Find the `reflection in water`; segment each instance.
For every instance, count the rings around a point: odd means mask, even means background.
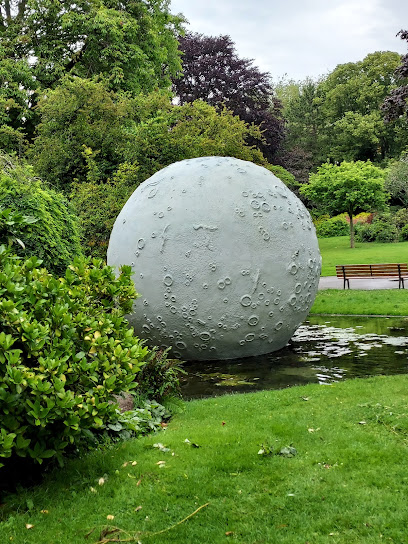
[[[286,347],[277,352],[256,357],[223,361],[195,362],[185,363],[184,367],[188,374],[182,378],[182,392],[185,399],[220,395],[229,392],[245,392],[269,389],[278,389],[290,386],[311,383],[328,384],[348,378],[408,373],[408,318],[361,317],[357,316],[335,316],[331,317],[311,316],[296,332]]]

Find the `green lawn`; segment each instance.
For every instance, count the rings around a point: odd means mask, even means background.
[[[142,439],[129,441],[108,450],[95,452],[68,463],[66,467],[51,474],[42,485],[10,497],[1,508],[0,529],[1,541],[22,544],[92,544],[98,542],[135,542],[161,544],[219,543],[232,542],[247,544],[347,544],[402,543],[407,541],[408,514],[406,509],[408,424],[408,409],[406,399],[408,375],[348,381],[328,386],[311,385],[253,394],[231,395],[186,403],[186,411],[174,417],[166,431]],[[259,450],[272,448],[272,455],[259,455]],[[152,446],[160,442],[169,452]],[[297,451],[281,449],[292,446]],[[292,452],[297,454],[293,457],[284,456]]]
[[[339,264],[389,263],[398,262],[408,262],[408,242],[392,243],[387,244],[374,242],[368,243],[360,243],[356,242],[356,247],[351,249],[348,236],[341,236],[343,237],[319,238],[319,245],[322,258],[322,276],[335,276],[335,266]]]
[[[408,315],[408,289],[371,290],[343,289],[326,289],[318,292],[313,305],[310,311],[311,314],[333,314],[356,315],[391,315],[404,316]]]

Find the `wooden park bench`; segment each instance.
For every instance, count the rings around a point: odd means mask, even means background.
[[[343,279],[343,287],[345,290],[346,284],[350,289],[349,278],[398,278],[399,288],[404,288],[404,276],[408,276],[408,265],[405,263],[401,264],[393,263],[388,264],[360,264],[336,265],[336,276]]]

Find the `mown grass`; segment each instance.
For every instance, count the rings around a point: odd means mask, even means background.
[[[339,264],[354,264],[379,263],[408,262],[408,242],[390,243],[378,243],[374,242],[366,243],[362,243],[356,242],[355,248],[350,248],[349,236],[340,236],[342,237],[322,238],[319,239],[319,246],[322,257],[322,276],[336,276],[335,266]]]
[[[221,397],[187,403],[185,412],[174,417],[166,431],[160,434],[121,444],[111,450],[92,453],[83,458],[69,462],[66,467],[51,474],[42,485],[10,497],[2,508],[1,541],[22,544],[73,544],[103,542],[135,542],[160,544],[217,543],[233,542],[249,544],[361,543],[406,542],[408,517],[406,506],[407,473],[408,411],[406,398],[408,375],[348,381],[330,386],[309,385],[282,390]],[[293,445],[298,454],[291,458],[275,454],[285,445]],[[264,456],[257,454],[263,444],[274,450],[272,455]],[[163,452],[152,446],[159,441],[171,450]],[[186,439],[200,447],[186,443]]]
[[[326,289],[318,291],[314,303],[310,311],[311,314],[334,314],[357,315],[394,315],[403,316],[408,315],[408,289],[365,290],[347,289]]]

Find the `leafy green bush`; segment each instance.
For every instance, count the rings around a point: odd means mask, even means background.
[[[330,237],[347,235],[349,232],[349,224],[345,219],[337,217],[329,218],[322,221],[318,221],[316,225],[316,232],[318,237]]]
[[[180,375],[185,373],[181,366],[181,361],[168,358],[169,349],[152,353],[149,359],[138,374],[139,396],[145,398],[154,399],[160,403],[167,397],[176,397],[180,395]]]
[[[67,447],[79,442],[94,430],[102,429],[117,420],[116,405],[113,396],[136,387],[135,377],[144,363],[149,359],[149,352],[134,335],[123,315],[131,310],[133,300],[137,295],[131,277],[131,267],[123,267],[117,279],[112,268],[103,266],[102,261],[77,258],[67,270],[64,278],[58,278],[39,267],[40,261],[34,257],[24,260],[12,254],[4,246],[0,247],[0,458],[14,456],[29,457],[40,463],[47,458],[55,457],[61,460],[62,454]]]
[[[400,237],[402,241],[407,241],[408,239],[408,225],[407,223],[400,231]]]
[[[387,243],[397,242],[399,236],[399,232],[395,223],[395,219],[389,212],[375,215],[371,224],[367,223],[356,223],[356,240],[364,242],[369,242],[373,241]]]
[[[384,223],[380,226],[375,225],[376,231],[376,236],[375,241],[385,243],[390,243],[398,241],[398,231],[395,225],[391,223],[387,224],[388,223]]]
[[[408,209],[406,208],[401,208],[395,213],[394,218],[395,223],[397,227],[397,228],[401,229],[406,225],[408,225]]]
[[[375,241],[376,237],[376,233],[374,225],[367,223],[364,223],[355,225],[355,237],[357,241],[364,242],[371,242]]]
[[[111,435],[115,433],[119,439],[124,440],[160,430],[164,421],[169,419],[171,414],[164,406],[155,401],[145,400],[139,407],[123,412],[117,411],[117,421],[107,425]]]
[[[13,234],[16,238],[23,240],[25,248],[15,246],[14,250],[21,256],[27,256],[34,255],[41,259],[48,270],[60,274],[64,273],[65,269],[75,256],[82,253],[79,234],[79,221],[67,199],[61,194],[50,188],[35,177],[31,167],[5,155],[0,155],[0,208],[6,210],[37,219],[30,224],[24,223],[15,223]],[[7,231],[0,229],[0,243],[8,244]]]
[[[71,192],[71,202],[81,222],[81,240],[84,253],[106,260],[106,255],[109,239],[114,223],[122,208],[140,182],[137,176],[137,166],[123,163],[111,181],[104,183],[85,182],[73,184]]]
[[[21,248],[25,249],[25,246],[23,242],[17,235],[17,230],[23,230],[21,228],[37,221],[37,219],[31,216],[26,216],[17,211],[14,211],[10,208],[4,209],[0,208],[0,242],[6,242],[9,247],[15,243],[17,243]]]

